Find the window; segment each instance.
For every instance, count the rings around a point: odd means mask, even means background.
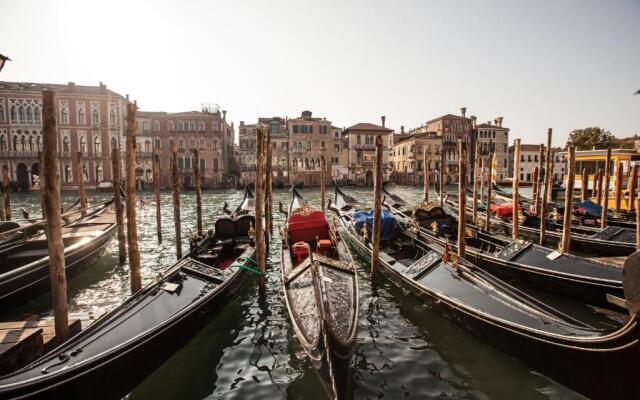
[[[340,145],[338,144],[334,144],[334,152],[340,152]]]
[[[184,167],[184,161],[182,157],[178,157],[177,160],[177,164],[178,168],[183,169]]]
[[[197,130],[196,129],[196,125],[195,122],[190,122],[189,125],[190,129],[188,130],[193,131]]]
[[[185,160],[185,168],[187,169],[191,169],[192,167],[192,161],[190,156],[186,156],[184,162]]]
[[[103,179],[102,167],[99,163],[95,168],[95,172],[96,182],[100,183]]]
[[[159,138],[155,138],[154,141],[154,148],[156,149],[160,149],[161,147],[161,139]]]
[[[96,136],[94,140],[94,147],[93,152],[95,155],[99,155],[101,152],[101,140],[99,136]]]
[[[109,116],[109,121],[110,125],[116,125],[117,123],[117,117],[116,110],[111,108]]]
[[[177,124],[177,130],[179,131],[183,131],[184,129],[183,130],[184,126],[183,128],[183,122],[179,121]]]
[[[326,125],[324,126],[320,126],[319,128],[320,134],[326,134],[327,132],[327,127]]]
[[[83,153],[87,152],[86,151],[86,139],[84,136],[80,136],[79,143],[79,151]]]
[[[71,169],[70,165],[66,165],[64,171],[64,181],[68,183],[71,182],[72,182],[72,178]]]
[[[112,137],[111,142],[111,147],[112,151],[113,149],[117,149],[117,139],[114,137]]]
[[[151,152],[151,142],[148,140],[146,140],[144,144],[144,151],[147,153]]]
[[[69,120],[68,109],[63,107],[62,107],[60,111],[61,124],[66,125],[70,124],[69,123]]]
[[[169,131],[173,131],[174,129],[174,123],[173,121],[169,121],[168,124],[168,129]]]
[[[179,143],[178,147],[181,149],[184,149],[185,144],[183,139],[179,139],[178,143]]]
[[[195,138],[191,138],[190,141],[190,148],[193,149],[196,147],[196,142]]]
[[[198,147],[200,148],[204,148],[205,146],[205,140],[204,138],[200,138],[198,141]]]
[[[86,121],[85,118],[85,114],[84,107],[78,110],[78,113],[77,117],[78,121],[78,125],[85,125]]]
[[[218,143],[217,139],[213,139],[212,141],[212,145],[213,149],[217,149],[218,145]]]
[[[324,140],[322,141],[321,142],[321,149],[324,150],[326,149],[326,144]]]
[[[69,137],[68,136],[64,136],[63,139],[63,152],[65,153],[69,153],[70,151],[69,141]]]
[[[359,135],[358,134],[356,138],[356,142],[359,146],[361,143],[361,136]]]
[[[212,163],[213,169],[214,172],[218,172],[218,159],[216,158],[214,158]]]
[[[159,131],[160,129],[160,122],[157,120],[153,120],[152,125],[153,132],[154,131]]]
[[[1,135],[0,138],[0,151],[7,151],[7,140],[5,136],[6,135]]]
[[[203,122],[199,122],[198,127],[199,131],[204,131],[205,129],[205,123]]]
[[[19,119],[20,123],[24,123],[26,119],[24,107],[20,106],[18,109],[18,111]]]
[[[93,109],[92,114],[92,124],[97,125],[100,123],[100,118],[98,109]]]

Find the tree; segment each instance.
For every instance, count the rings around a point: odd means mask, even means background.
[[[616,142],[616,138],[610,132],[599,127],[589,127],[587,128],[573,130],[570,134],[567,142],[567,146],[574,145],[578,151],[579,150],[604,149],[615,146]]]

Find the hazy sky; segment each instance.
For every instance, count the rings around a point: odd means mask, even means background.
[[[402,125],[409,129],[445,113],[458,113],[462,105],[482,122],[504,115],[504,125],[512,128],[512,136],[534,143],[543,143],[547,127],[554,127],[554,144],[563,143],[571,129],[599,125],[621,137],[640,132],[640,97],[632,94],[640,88],[640,1],[314,1],[88,1],[58,1],[0,0],[0,52],[13,59],[0,74],[0,80],[89,84],[106,83],[109,88],[136,99],[142,110],[182,111],[199,109],[202,102],[219,103],[233,122],[255,122],[257,116],[298,116],[305,108],[341,127],[364,121],[379,123],[381,114],[387,115],[387,126],[397,129]]]

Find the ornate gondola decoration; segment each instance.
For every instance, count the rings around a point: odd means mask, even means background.
[[[329,396],[338,399],[347,397],[350,389],[350,370],[351,356],[357,333],[359,303],[358,302],[358,283],[353,261],[349,249],[320,210],[317,210],[307,203],[294,187],[292,191],[292,200],[289,207],[287,223],[282,232],[282,277],[288,313],[296,335],[307,355],[312,361]]]
[[[593,328],[587,324],[570,317],[531,297],[463,259],[458,260],[457,269],[443,259],[444,248],[437,244],[417,246],[400,223],[394,237],[381,245],[380,270],[396,285],[408,289],[433,304],[433,308],[483,340],[516,357],[527,364],[592,399],[640,398],[640,385],[637,378],[640,373],[640,328],[637,311],[639,303],[637,293],[640,286],[639,261],[629,262],[625,266],[625,295],[628,301],[617,299],[631,309],[629,321],[618,329],[604,330]],[[344,202],[340,188],[336,188],[335,203],[329,207],[337,216],[343,227],[341,232],[363,256],[368,256],[370,248],[355,227],[352,210]],[[627,285],[637,289],[627,292]]]
[[[190,252],[174,265],[113,310],[97,320],[86,329],[47,355],[35,361],[18,371],[0,378],[0,398],[87,398],[95,394],[95,388],[100,387],[100,395],[106,398],[121,398],[192,336],[188,333],[204,326],[212,317],[240,288],[253,264],[255,248],[249,232],[255,221],[250,206],[254,195],[247,189],[241,205],[231,216],[220,217],[215,224],[215,232],[212,228],[201,238],[195,238],[190,244]],[[105,378],[110,383],[104,386]]]

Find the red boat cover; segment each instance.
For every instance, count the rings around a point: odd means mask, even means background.
[[[328,239],[328,225],[324,213],[318,210],[307,213],[296,213],[289,216],[288,223],[289,239],[291,243],[313,241],[317,238],[320,239]]]
[[[512,216],[513,210],[512,204],[508,203],[504,203],[506,204],[492,204],[490,205],[491,211],[495,212],[499,217],[503,218],[507,218]]]

